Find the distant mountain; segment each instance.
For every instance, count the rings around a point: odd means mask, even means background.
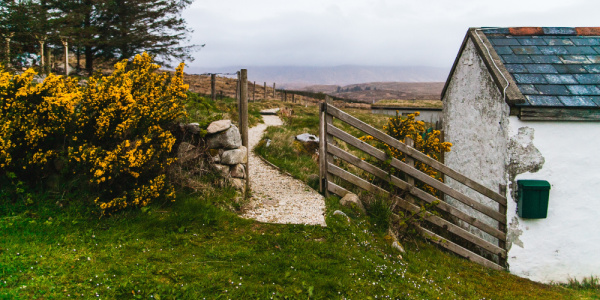
[[[345,85],[369,82],[442,82],[446,81],[449,70],[444,68],[417,66],[368,66],[346,65],[345,66],[327,67],[280,66],[274,67],[259,66],[211,68],[190,67],[186,69],[186,73],[202,74],[205,73],[233,73],[242,68],[248,69],[248,76],[250,81],[265,82],[271,87],[274,81],[278,88],[297,89],[312,85]]]

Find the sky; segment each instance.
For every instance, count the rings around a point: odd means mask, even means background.
[[[209,68],[233,66],[328,66],[351,65],[386,66],[425,66],[450,68],[469,27],[518,27],[522,26],[589,27],[599,26],[600,0],[504,0],[498,1],[476,0],[304,0],[295,1],[277,0],[217,0],[213,1],[197,0],[182,13],[192,31],[190,43],[206,46],[193,54],[195,60],[187,65],[196,68]]]

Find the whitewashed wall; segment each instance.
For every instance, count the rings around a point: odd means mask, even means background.
[[[445,161],[447,165],[461,173],[477,181],[495,191],[499,191],[499,184],[506,184],[504,174],[507,157],[508,129],[508,120],[509,108],[475,48],[473,42],[469,40],[461,55],[443,100],[443,126],[445,133],[445,140],[453,144],[451,152],[447,153]],[[447,177],[447,183],[454,188],[461,191],[482,203],[497,209],[499,205],[492,200],[486,198]],[[450,197],[446,197],[446,201],[457,207],[461,210],[493,226],[497,226],[498,222]],[[465,228],[491,242],[496,243],[497,239],[467,224],[462,224]]]
[[[533,130],[533,144],[539,151],[544,159],[543,167],[535,173],[528,172],[516,176],[516,180],[521,179],[537,179],[550,181],[551,187],[547,219],[520,219],[516,213],[517,205],[510,191],[507,210],[509,225],[508,237],[511,241],[508,256],[511,273],[540,282],[565,282],[570,278],[576,278],[580,280],[584,277],[600,276],[600,123],[594,122],[522,122],[516,117],[510,117],[510,137],[514,139],[520,128],[528,127]],[[510,186],[509,191],[516,187]]]

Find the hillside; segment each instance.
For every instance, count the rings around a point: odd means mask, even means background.
[[[346,85],[367,82],[441,82],[446,80],[449,70],[445,68],[441,68],[420,66],[368,66],[347,65],[343,66],[325,67],[302,66],[234,66],[219,68],[213,68],[189,67],[186,71],[190,73],[205,73],[209,72],[213,73],[234,72],[242,68],[248,69],[248,76],[251,81],[264,82],[272,86],[273,81],[277,84],[277,88],[294,89],[300,89],[310,85]]]
[[[265,93],[264,82],[262,85],[257,82],[255,86],[254,81],[250,80],[248,86],[248,101],[273,100],[281,100],[283,97],[279,89],[276,90],[274,96],[272,85],[266,87],[266,98],[264,97]],[[190,91],[204,95],[210,95],[211,91],[210,80],[210,76],[193,74],[184,74],[184,82],[189,85]],[[230,76],[216,76],[215,88],[216,87],[217,98],[230,97],[235,98],[237,83],[237,79]],[[297,91],[293,97],[294,91],[286,91],[287,95],[287,101],[291,103],[292,99],[297,103],[307,104],[308,103],[316,103],[322,101],[325,96],[324,94],[316,95],[307,95],[301,91]],[[347,107],[368,109],[371,107],[363,103],[352,103],[336,100],[335,103],[337,107]]]
[[[315,92],[322,92],[334,96],[367,103],[374,103],[380,100],[388,100],[392,99],[405,100],[439,100],[445,82],[371,82],[369,83],[353,84],[344,86],[334,85],[316,85],[304,87],[304,90]]]

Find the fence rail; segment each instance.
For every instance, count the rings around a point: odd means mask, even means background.
[[[404,196],[391,195],[397,207],[409,212],[416,213],[421,211],[416,199],[429,204],[438,203],[435,207],[441,211],[478,229],[499,240],[498,245],[492,243],[433,213],[425,212],[424,221],[462,240],[475,246],[483,252],[498,256],[498,263],[487,257],[490,255],[479,255],[448,238],[443,237],[425,228],[418,226],[420,233],[437,244],[472,261],[494,269],[503,269],[507,253],[505,248],[506,236],[506,198],[500,194],[467,177],[411,147],[378,130],[333,106],[326,101],[320,104],[320,116],[320,188],[322,192],[336,194],[342,197],[349,191],[333,182],[335,177],[374,194],[390,196],[388,191],[335,165],[334,156],[402,190]],[[432,167],[443,174],[486,197],[498,203],[498,208],[493,208],[483,204],[469,196],[415,168],[413,160],[417,160]],[[403,162],[393,157],[333,125],[334,118],[354,127],[382,142],[403,152],[407,159]],[[434,188],[489,217],[498,222],[498,227],[493,226],[470,215],[426,192],[415,185],[415,181],[420,181]],[[383,170],[338,147],[334,138],[351,146],[381,161],[388,162],[393,167],[407,175],[406,181],[394,176]]]

